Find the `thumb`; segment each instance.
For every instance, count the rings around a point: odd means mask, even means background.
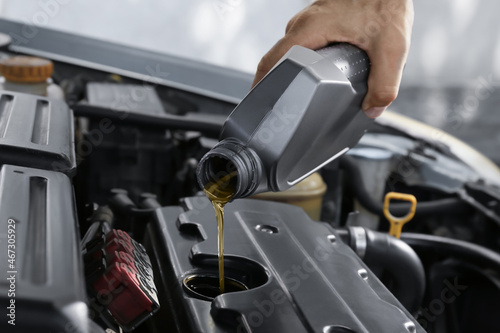
[[[380,116],[385,109],[395,100],[398,94],[399,87],[404,66],[405,52],[403,52],[403,58],[401,50],[389,50],[382,48],[377,48],[368,53],[371,63],[370,74],[368,80],[368,90],[362,105],[362,109],[368,117],[373,118]]]

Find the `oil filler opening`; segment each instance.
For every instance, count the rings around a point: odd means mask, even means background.
[[[215,297],[220,295],[219,282],[219,277],[214,274],[193,274],[186,276],[183,280],[183,286],[186,292],[192,296],[203,300],[212,301]],[[228,277],[224,277],[225,289],[225,293],[238,292],[250,289],[245,284],[235,279]]]
[[[219,277],[217,269],[217,256],[207,256],[195,257],[193,262],[195,269],[191,271],[185,272],[182,281],[184,292],[188,295],[192,297],[208,301],[212,301],[216,296],[220,295],[219,284]],[[250,290],[261,286],[268,282],[269,278],[269,273],[264,266],[252,260],[239,256],[235,256],[227,255],[224,260],[225,272],[225,288],[224,293]]]

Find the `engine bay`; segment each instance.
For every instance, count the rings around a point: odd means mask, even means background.
[[[498,305],[500,291],[500,169],[471,148],[444,133],[391,112],[377,120],[356,146],[343,156],[318,172],[326,187],[318,207],[319,218],[313,219],[301,208],[272,199],[239,199],[227,205],[225,232],[225,269],[236,290],[216,297],[209,296],[217,271],[216,223],[212,207],[197,184],[195,170],[200,158],[216,144],[221,126],[236,104],[151,80],[140,80],[111,72],[55,61],[53,79],[65,92],[65,101],[2,90],[0,98],[0,173],[1,297],[6,314],[0,325],[2,332],[393,332],[499,332]],[[411,194],[417,199],[415,217],[405,225],[400,239],[388,235],[390,224],[384,213],[388,208],[395,217],[407,214],[409,203],[396,201],[384,208],[384,198],[388,192]]]

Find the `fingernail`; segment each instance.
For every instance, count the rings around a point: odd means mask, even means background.
[[[372,107],[364,111],[365,113],[369,118],[376,118],[380,116],[386,108],[384,107]]]

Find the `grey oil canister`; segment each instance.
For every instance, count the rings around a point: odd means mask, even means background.
[[[256,85],[228,117],[221,131],[219,143],[201,159],[197,169],[198,182],[202,187],[211,181],[216,181],[231,172],[237,171],[236,190],[233,198],[244,197],[266,191],[281,191],[286,190],[344,153],[357,143],[373,120],[367,117],[361,110],[361,105],[366,93],[370,62],[366,53],[353,45],[345,43],[337,43],[323,49],[315,51],[299,46],[293,46],[274,68]]]

